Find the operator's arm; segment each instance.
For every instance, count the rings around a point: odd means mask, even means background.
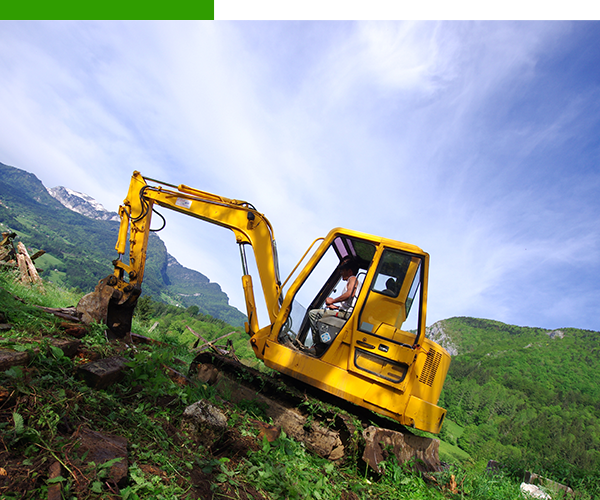
[[[336,308],[338,307],[332,304],[343,302],[352,297],[353,297],[356,289],[356,283],[357,279],[355,276],[351,276],[348,280],[348,282],[345,293],[336,298],[327,297],[326,301],[326,305],[330,308]]]

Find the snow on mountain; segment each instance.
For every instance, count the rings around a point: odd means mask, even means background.
[[[93,198],[86,194],[78,192],[62,186],[52,188],[47,188],[48,193],[59,201],[64,206],[82,215],[95,219],[119,221],[118,213],[109,211]]]

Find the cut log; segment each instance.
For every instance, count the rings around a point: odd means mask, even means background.
[[[310,393],[310,387],[302,385],[298,388],[291,379],[282,380],[262,374],[256,370],[218,355],[204,352],[198,355],[190,365],[189,378],[211,385],[222,398],[238,405],[254,405],[276,426],[284,430],[287,435],[305,444],[306,448],[324,458],[334,461],[342,460],[348,456],[352,456],[364,446],[365,452],[363,458],[374,470],[381,472],[379,464],[388,457],[388,452],[392,449],[399,463],[414,460],[416,467],[423,471],[437,471],[443,469],[439,459],[439,440],[416,436],[397,425],[398,431],[373,426],[374,422],[383,427],[389,423],[390,427],[396,423],[378,418],[375,414],[363,412],[354,413],[343,401],[338,401],[339,412],[327,410],[319,405],[321,392]],[[361,423],[366,430],[359,433]],[[351,415],[360,419],[359,425]]]
[[[119,356],[113,356],[79,366],[77,372],[85,381],[88,386],[98,390],[103,389],[118,382],[123,378],[127,360]]]
[[[21,281],[24,283],[31,283],[31,279],[28,272],[26,263],[25,258],[22,254],[18,254],[17,256],[17,260],[19,272],[21,276]]]
[[[128,441],[123,437],[116,435],[94,431],[82,425],[73,436],[80,442],[79,452],[86,457],[86,462],[93,462],[99,466],[111,460],[120,459],[112,464],[109,469],[107,481],[121,488],[125,486],[127,482],[128,470]]]
[[[0,371],[6,370],[13,366],[22,366],[27,364],[30,360],[29,352],[23,351],[17,351],[10,349],[1,348],[0,351]],[[65,355],[71,358],[75,356],[82,341],[75,339],[68,340],[66,339],[50,339],[50,344],[62,350]],[[39,352],[39,347],[32,347],[34,353]]]
[[[266,416],[272,419],[273,424],[285,430],[286,434],[299,441],[304,443],[308,449],[322,457],[334,461],[344,457],[344,447],[339,430],[328,428],[310,418],[308,418],[295,409],[283,405],[266,396],[240,384],[227,374],[221,373],[215,369],[214,373],[206,370],[203,374],[198,373],[198,378],[209,383],[214,383],[214,387],[221,396],[226,397],[233,403],[238,404],[242,402],[252,401],[264,408]]]
[[[411,434],[406,434],[391,430],[371,426],[364,430],[365,448],[362,459],[375,471],[382,472],[379,463],[386,459],[389,452],[393,453],[400,464],[413,460],[416,468],[422,472],[432,472],[441,471],[443,468],[439,460],[439,448],[440,440],[422,437]]]
[[[17,246],[18,247],[19,255],[23,257],[25,263],[26,269],[24,273],[26,275],[28,274],[31,282],[36,283],[41,283],[41,279],[25,246],[22,242],[19,242]],[[19,259],[19,266],[21,270],[21,262]]]
[[[38,258],[45,254],[47,252],[44,250],[40,250],[31,256],[31,260],[34,261]]]

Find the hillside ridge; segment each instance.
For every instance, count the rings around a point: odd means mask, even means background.
[[[111,262],[116,256],[114,245],[117,239],[119,223],[111,218],[107,219],[100,205],[91,197],[67,188],[48,190],[35,175],[21,169],[0,163],[0,228],[4,231],[15,231],[26,246],[36,250],[42,249],[48,252],[39,260],[39,266],[44,269],[43,278],[77,288],[85,292],[93,290],[98,281],[113,272]],[[217,283],[212,282],[200,272],[186,268],[170,256],[163,241],[153,232],[149,239],[143,293],[157,300],[182,307],[198,306],[200,312],[225,321],[234,326],[243,326],[246,319],[245,314],[229,304],[229,298]],[[59,194],[63,202],[52,196],[51,191]],[[87,258],[84,266],[80,260],[83,254]],[[177,265],[168,265],[170,257]]]

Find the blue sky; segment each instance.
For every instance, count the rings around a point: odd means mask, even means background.
[[[587,22],[0,22],[0,161],[36,174],[48,188],[60,185],[89,194],[114,211],[124,198],[132,170],[175,184],[183,183],[231,198],[248,200],[271,220],[278,243],[282,275],[286,276],[312,241],[338,225],[415,244],[431,254],[428,324],[453,316],[475,316],[523,326],[600,329],[600,23]],[[170,213],[162,237],[174,258],[221,284],[233,304],[244,311],[238,251],[231,232]]]

